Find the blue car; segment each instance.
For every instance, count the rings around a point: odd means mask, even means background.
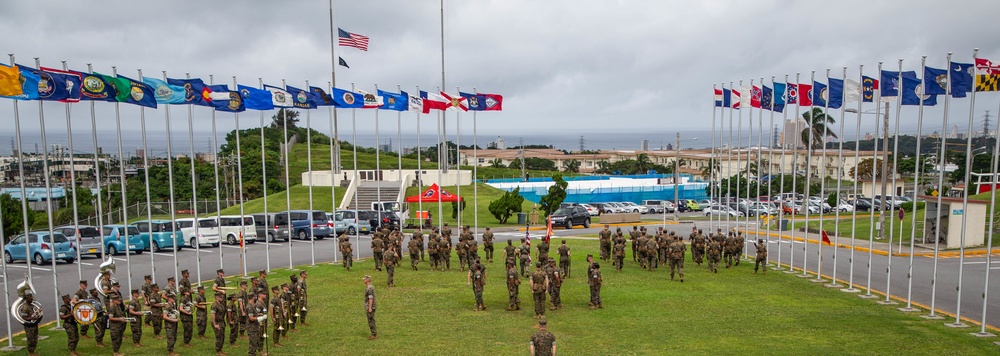
[[[103,225],[102,235],[104,236],[104,245],[106,254],[115,255],[120,253],[126,250],[126,245],[124,235],[126,235],[126,227],[128,231],[128,244],[127,249],[137,254],[141,254],[145,248],[144,244],[137,229],[133,226],[115,225]]]
[[[6,263],[11,263],[16,260],[32,261],[36,264],[41,265],[56,259],[61,259],[69,263],[74,263],[76,256],[76,252],[74,244],[67,239],[65,235],[58,233],[51,234],[47,231],[43,232],[31,232],[27,234],[27,238],[23,235],[18,236],[9,242],[4,249],[4,256]],[[28,247],[26,252],[26,242]]]
[[[175,226],[170,220],[155,220],[151,221],[145,220],[133,222],[132,226],[137,228],[145,247],[154,252],[158,252],[165,248],[174,248],[179,252],[185,244],[185,240],[182,230],[173,228]]]

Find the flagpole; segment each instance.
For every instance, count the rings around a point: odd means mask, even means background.
[[[734,103],[732,101],[732,91],[736,89],[733,86],[733,82],[730,82],[730,95],[729,120],[729,138],[727,142],[727,183],[726,202],[727,208],[732,201],[732,176],[733,178],[732,165],[733,133],[733,107]],[[726,235],[727,237],[732,230],[731,221],[731,216],[727,212],[726,217]],[[680,209],[679,203],[675,205],[675,209]],[[738,195],[737,197],[737,203],[738,201]]]
[[[55,211],[51,200],[52,190],[50,180],[50,176],[48,148],[46,140],[43,105],[43,100],[38,100],[39,108],[39,119],[41,135],[41,142],[43,149],[43,172],[45,177],[46,199],[48,212],[47,216],[48,232],[50,236],[54,235],[54,227],[51,214]],[[53,287],[56,296],[60,295],[58,291],[58,280],[56,272],[56,259],[54,254],[51,259],[53,276]],[[36,68],[41,72],[39,57],[34,57]],[[61,329],[61,320],[57,319],[56,330]],[[58,309],[58,301],[55,301],[56,307]],[[23,195],[21,199],[27,199]],[[30,254],[25,257],[30,258]]]
[[[101,196],[102,188],[101,190],[100,160],[98,142],[97,138],[95,104],[91,99],[90,104],[90,108],[92,127],[92,139],[94,150],[95,181],[97,188],[97,218],[98,230],[103,232],[103,204]],[[101,260],[104,261],[106,256],[106,252],[102,241],[101,256]],[[93,73],[92,66],[89,62],[87,68],[88,73]],[[15,119],[17,113],[15,110]],[[16,110],[16,100],[15,102],[15,108]]]
[[[865,101],[864,94],[864,64],[859,65],[859,94],[856,112],[857,112],[854,153],[855,168],[854,168],[852,192],[854,204],[852,211],[851,226],[851,244],[849,262],[849,268],[847,288],[841,289],[842,292],[855,293],[861,292],[854,285],[854,256],[856,240],[857,206],[857,202],[859,198],[858,186],[860,166],[860,139],[861,121],[863,102]],[[874,82],[873,84],[873,100],[874,98]],[[874,209],[870,209],[872,214]]]
[[[446,116],[443,111],[438,113],[439,137],[439,157],[440,158],[446,158],[443,166],[440,159],[439,160],[438,182],[439,186],[438,191],[438,207],[439,216],[438,218],[439,222],[438,227],[443,230],[443,210],[440,191],[443,183],[442,178],[442,173],[447,173],[447,157],[441,152],[442,147],[446,153],[447,150],[446,136],[442,136],[442,122]],[[444,77],[444,72],[442,69],[442,80]],[[442,17],[443,15],[443,0],[442,1]],[[439,93],[442,87],[437,87]],[[443,43],[443,29],[442,31],[442,45]],[[443,44],[442,46],[442,59],[443,57]],[[443,16],[442,18],[442,29],[443,27]],[[441,141],[443,137],[445,141]],[[443,59],[442,61],[442,68],[443,66]],[[443,231],[439,231],[441,232],[443,235]]]
[[[267,157],[265,147],[265,117],[262,109],[260,115],[261,150],[262,166],[262,193],[263,199],[264,225],[267,226],[266,230],[270,230],[270,226],[275,222],[269,221],[270,217],[268,210],[267,199],[268,195],[267,190]],[[270,244],[276,240],[273,238],[269,239],[268,235],[274,236],[270,234],[265,234],[265,256],[266,271],[271,272],[270,259]],[[258,82],[261,89],[265,89],[261,77],[260,76]]]
[[[771,188],[773,177],[773,166],[774,130],[773,119],[774,121],[775,97],[774,82],[775,76],[771,76],[772,88],[772,93],[769,106],[770,108],[769,120],[768,163],[768,186],[767,195],[773,197],[773,193]],[[771,233],[770,223],[765,224],[765,246],[769,246]],[[764,266],[765,272],[768,267],[769,261],[766,258]],[[768,222],[774,217],[770,213],[768,216]],[[779,215],[781,210],[779,198]],[[763,92],[763,81],[762,84],[762,94]],[[779,247],[780,245],[780,238],[779,241]],[[778,223],[780,224],[780,218]]]
[[[168,185],[170,195],[168,200],[168,204],[170,211],[172,250],[174,270],[174,276],[175,280],[179,279],[177,252],[183,247],[183,240],[179,246],[176,240],[175,230],[177,225],[176,218],[174,183],[172,164],[173,162],[171,133],[171,128],[169,116],[169,106],[165,104],[165,117],[166,127],[167,149]],[[140,106],[140,114],[143,115],[145,106]],[[197,268],[200,281],[200,263]],[[139,71],[139,78],[142,79],[141,68]],[[195,224],[197,227],[197,217],[195,217]],[[144,160],[148,153],[144,152]],[[147,188],[150,182],[147,179]],[[153,226],[150,223],[150,228]],[[131,291],[131,284],[129,287]]]
[[[247,276],[247,263],[245,233],[245,222],[246,218],[245,209],[245,201],[243,185],[241,144],[240,141],[241,132],[239,120],[239,113],[235,111],[234,116],[236,143],[237,178],[238,180],[237,187],[240,191],[236,195],[240,209],[240,228],[239,237],[241,261],[244,276]],[[237,90],[238,96],[238,86],[236,76],[232,76],[233,80],[233,88]],[[198,271],[200,276],[200,265]],[[232,96],[233,92],[228,93]]]
[[[330,146],[331,172],[330,176],[331,196],[331,213],[335,215],[328,217],[332,220],[334,220],[337,209],[337,204],[335,192],[335,174],[339,174],[339,167],[335,169],[335,166],[339,165],[339,156],[335,159],[335,154],[334,149],[335,145],[339,146],[339,142],[335,144],[335,130],[336,122],[335,107],[332,102],[328,107],[331,134],[330,135]],[[328,87],[332,95],[334,87],[332,82],[328,82]],[[335,251],[333,254],[334,263],[337,263],[337,255]],[[337,240],[337,234],[334,225],[333,236]],[[331,2],[331,12],[332,10],[332,0]]]
[[[992,265],[992,253],[994,229],[996,218],[992,216],[989,220],[988,238],[986,246],[987,250],[984,283],[982,310],[981,329],[979,333],[975,333],[972,335],[981,336],[996,336],[986,332],[986,323],[988,294],[990,282],[990,272]],[[991,185],[993,185],[990,190],[992,192],[990,200],[990,207],[996,207],[996,184],[998,160],[998,155],[1000,155],[1000,140],[994,139],[995,143],[991,165],[991,167],[995,167],[991,171]],[[950,73],[950,64],[948,69]],[[947,83],[950,85],[950,81]]]
[[[760,87],[760,96],[758,99],[758,136],[756,154],[757,163],[756,174],[755,174],[757,183],[755,195],[757,196],[759,202],[760,193],[761,177],[760,177],[762,169],[761,166],[761,157],[763,129],[763,106],[761,102],[763,99],[763,93],[764,79],[762,76],[759,81]],[[757,223],[755,226],[755,236],[760,237],[760,215],[758,212],[757,217]],[[748,245],[745,244],[745,248],[749,249]]]
[[[839,243],[840,232],[839,227],[840,217],[841,193],[843,177],[843,148],[845,129],[845,106],[847,102],[846,97],[847,71],[847,67],[844,65],[842,75],[844,88],[842,88],[840,115],[840,134],[838,146],[837,169],[836,177],[837,177],[836,205],[835,210],[835,218],[834,231],[835,229],[833,256],[833,271],[830,283],[825,285],[827,288],[840,288],[837,280]],[[856,98],[860,101],[861,99],[860,95]],[[829,78],[827,83],[829,86]],[[855,150],[858,150],[856,145]]]
[[[803,207],[806,214],[805,219],[805,231],[803,235],[803,239],[802,274],[798,276],[803,278],[808,277],[807,273],[808,249],[808,232],[810,217],[809,207],[811,202],[810,191],[811,193],[811,180],[812,170],[811,165],[812,159],[814,134],[813,125],[816,119],[813,114],[812,90],[815,90],[815,69],[810,73],[810,81],[811,89],[804,93],[809,100],[809,105],[807,109],[809,115],[809,119],[806,124],[808,132],[807,139],[805,143],[806,152],[805,175],[805,183],[804,190]],[[800,102],[803,94],[800,86],[798,89]],[[822,204],[819,204],[819,214],[822,214]],[[820,221],[820,229],[822,232],[822,215]],[[822,237],[819,242],[822,243]]]
[[[219,182],[219,154],[218,150],[219,146],[217,140],[216,114],[216,110],[213,106],[211,110],[212,134],[213,163],[215,183],[216,207],[216,221],[221,223],[221,202]],[[225,268],[224,255],[222,244],[221,227],[220,228],[220,236],[219,257],[220,269]],[[198,231],[199,227],[198,221],[196,217],[194,224],[196,233]],[[214,76],[209,74],[210,80],[210,85],[214,85]]]
[[[871,281],[873,250],[873,244],[875,229],[875,215],[874,211],[877,179],[879,175],[878,154],[878,142],[880,125],[878,121],[881,114],[881,94],[879,89],[878,100],[873,100],[876,102],[875,123],[875,138],[873,142],[872,169],[872,186],[871,193],[873,210],[869,220],[870,220],[867,272],[866,294],[858,296],[862,298],[876,298],[877,296],[871,294]],[[882,66],[882,62],[878,62],[877,74],[881,79]],[[883,204],[879,204],[880,213],[881,215],[885,208]],[[885,170],[881,170],[884,179]],[[891,85],[886,82],[881,85]],[[888,144],[884,140],[883,144]]]
[[[397,111],[397,142],[398,146],[397,150],[398,166],[398,176],[401,181],[403,177],[402,166],[403,145],[401,137],[401,115],[402,111]],[[401,86],[397,83],[397,92],[402,93]],[[403,224],[401,220],[399,228],[401,231]],[[409,98],[407,96],[407,103]],[[405,188],[404,190],[404,196],[405,194]]]
[[[779,236],[782,231],[781,224],[784,219],[784,208],[785,204],[783,196],[784,191],[785,175],[784,171],[786,158],[786,145],[784,141],[787,139],[787,133],[784,132],[787,127],[787,107],[789,104],[787,99],[788,83],[788,74],[784,74],[784,88],[782,94],[783,99],[782,118],[782,122],[785,126],[783,129],[783,135],[780,147],[781,153],[781,162],[779,166],[780,177],[779,202],[779,219],[778,224]],[[781,253],[782,237],[779,237],[777,245],[777,262],[773,270],[785,270],[781,265]],[[773,96],[777,96],[776,90]],[[790,245],[794,240],[790,239]],[[792,267],[789,263],[789,269]],[[794,192],[794,186],[792,191]]]
[[[740,103],[739,111],[737,111],[737,131],[736,158],[737,162],[736,167],[736,201],[737,211],[739,210],[740,201],[742,197],[740,193],[741,183],[741,175],[742,163],[739,150],[742,144],[742,113],[744,108],[742,104],[744,96],[750,94],[743,88],[743,81],[740,79],[739,84],[741,92],[740,95]],[[735,224],[734,230],[734,234],[738,232],[740,220],[737,212],[737,214],[734,220]]]
[[[70,167],[70,180],[72,189],[73,219],[73,223],[75,231],[79,231],[79,216],[77,198],[77,183],[75,175],[74,148],[73,144],[70,106],[68,102],[64,102],[67,126],[67,132]],[[83,279],[82,272],[82,264],[77,263],[78,277],[81,281]],[[79,246],[76,249],[76,260],[81,261],[81,252]],[[61,61],[63,70],[67,71],[68,69],[66,61]],[[64,158],[60,154],[60,162]]]
[[[201,259],[200,242],[198,239],[199,234],[198,209],[197,183],[196,172],[196,157],[194,145],[193,125],[192,104],[188,103],[188,117],[190,160],[191,179],[192,189],[192,208],[194,219],[193,223],[195,231],[194,242],[194,246],[196,253],[196,263],[198,266],[198,279],[200,283],[202,277],[200,269]],[[166,72],[162,71],[164,81],[168,80]],[[186,72],[186,79],[190,79],[190,74]]]
[[[915,157],[913,200],[914,204],[911,210],[913,215],[911,223],[911,243],[909,257],[909,265],[907,275],[907,303],[906,307],[897,309],[906,312],[914,312],[919,310],[912,308],[912,287],[913,259],[915,243],[916,225],[917,198],[920,184],[921,162],[920,155],[921,151],[920,147],[922,135],[924,100],[925,89],[920,94],[919,102],[917,132],[916,138],[917,146]],[[926,77],[926,55],[921,56],[921,75]],[[922,78],[921,87],[926,83],[926,78]],[[950,71],[950,66],[945,68]],[[925,220],[926,218],[926,207],[925,209]],[[950,82],[946,85],[950,87]],[[900,241],[903,239],[901,235]]]
[[[421,156],[421,151],[422,147],[420,141],[421,136],[420,123],[420,112],[415,112],[415,116],[417,125],[417,147],[416,151],[417,157],[417,180],[419,191],[423,191],[423,174],[421,166],[422,159]],[[418,212],[423,212],[422,204],[423,198],[418,199]],[[418,226],[423,226],[423,221],[418,218]],[[426,249],[427,239],[422,242],[424,248]],[[417,96],[420,96],[419,86],[417,86]],[[421,255],[422,259],[423,255]]]
[[[339,131],[337,127],[337,111],[331,108],[332,116],[331,154],[334,161],[331,162],[331,188],[333,180],[332,175],[340,173],[341,160],[339,140]],[[337,37],[335,33],[333,9],[333,0],[329,0],[329,4],[331,49],[331,80],[330,85],[332,94],[332,88],[336,86],[336,75],[337,57],[335,53]],[[334,203],[333,212],[336,213],[336,204],[334,198]],[[334,253],[334,258],[336,262],[336,253]],[[333,151],[336,151],[334,156]]]
[[[7,341],[8,345],[0,349],[4,351],[14,350],[13,339],[12,335],[10,306],[9,293],[3,293],[5,310],[7,314],[6,321]],[[8,291],[8,282],[7,265],[5,259],[0,259],[0,266],[2,266],[3,278],[3,285],[4,291]],[[7,237],[4,233],[4,227],[3,219],[0,219],[0,248],[6,248]],[[2,208],[2,204],[0,204],[0,208]]]
[[[24,175],[24,167],[23,163],[24,159],[22,145],[18,106],[17,100],[13,100],[16,137],[16,141],[18,156],[19,188],[20,187],[23,224],[25,237],[29,234],[30,225],[28,221],[28,215],[27,198]],[[16,68],[15,59],[13,54],[9,54],[11,68],[12,67]],[[27,269],[27,277],[30,281],[32,277],[30,263]],[[25,244],[25,256],[30,256],[29,244]]]
[[[115,113],[117,130],[117,135],[119,155],[120,162],[119,166],[120,182],[122,205],[122,223],[125,227],[126,243],[125,242],[126,258],[126,263],[128,271],[128,286],[131,291],[131,286],[132,274],[130,256],[131,252],[128,243],[128,224],[127,211],[126,188],[126,182],[124,170],[125,163],[121,137],[121,126],[119,102],[115,101]],[[112,66],[113,74],[117,78],[117,70],[115,66]]]
[[[745,151],[747,153],[746,162],[746,166],[747,184],[745,192],[747,203],[747,211],[744,217],[744,228],[749,236],[749,209],[750,201],[749,197],[750,193],[750,165],[751,161],[750,156],[751,152],[752,136],[753,129],[752,124],[753,109],[752,104],[753,88],[754,80],[751,78],[750,83],[749,90],[744,90],[747,96],[747,100],[750,104],[746,109],[748,113],[748,136],[747,147]],[[745,240],[742,246],[737,247],[744,251],[744,257],[747,251]],[[740,131],[740,137],[742,137],[742,128]],[[740,125],[742,125],[742,118],[740,121]],[[744,100],[741,95],[741,102]],[[741,109],[744,106],[741,104]]]
[[[442,80],[440,88],[446,88],[445,73],[444,25],[444,0],[440,0],[440,23],[441,31],[440,35],[441,39],[441,78]],[[446,117],[446,113],[442,112],[438,114],[441,119],[441,127],[442,137],[447,141]],[[450,153],[447,148],[446,141],[445,143],[445,149],[442,155],[444,164],[443,166],[443,172],[447,173],[450,159],[449,155]],[[441,215],[441,211],[440,202],[439,203],[439,215]]]
[[[829,118],[828,113],[831,96],[830,68],[826,68],[826,73],[827,94],[825,99],[820,91],[819,97],[824,99],[824,132],[822,138],[821,162],[816,166],[820,171],[820,196],[821,198],[819,206],[820,214],[819,224],[821,235],[817,243],[817,266],[816,279],[811,281],[821,283],[825,281],[822,277],[822,252],[823,244],[822,235],[825,231],[824,226],[823,198],[828,197],[825,193],[825,184],[827,172],[826,166],[827,162],[827,139],[829,135],[829,127],[825,124]],[[812,90],[816,90],[814,81]],[[839,217],[839,209],[835,215]],[[834,270],[836,269],[835,265],[836,261],[834,259]],[[837,177],[839,183],[839,173]],[[833,250],[836,251],[836,246]],[[835,278],[833,282],[835,285]]]
[[[942,128],[942,137],[940,141],[940,148],[937,186],[939,190],[937,195],[935,219],[934,251],[933,270],[931,281],[931,300],[929,310],[929,315],[922,316],[923,318],[936,320],[944,318],[936,314],[936,281],[938,268],[940,245],[941,227],[942,200],[944,192],[939,192],[943,188],[944,178],[945,159],[947,140],[947,129],[950,98],[952,94],[951,77],[952,52],[948,52],[946,57],[947,63],[946,79],[948,83],[944,97],[944,102]],[[975,78],[973,74],[973,83]]]
[[[717,161],[715,149],[716,143],[715,139],[717,130],[716,127],[716,108],[714,95],[717,88],[715,84],[713,84],[713,99],[712,122],[712,133],[711,154],[709,162],[709,199],[717,198],[715,191],[715,187],[714,180],[715,176],[714,171],[714,165]],[[709,226],[708,230],[710,235],[712,234],[713,222],[712,214],[709,214]],[[664,226],[666,222],[666,209],[664,209],[662,215]],[[723,101],[720,102],[718,106],[721,109]],[[720,100],[725,99],[720,97]],[[676,205],[675,207],[675,213],[676,211]]]
[[[462,214],[462,202],[465,200],[461,198],[461,158],[459,154],[460,146],[461,124],[460,117],[461,113],[459,109],[456,113],[456,165],[455,169],[456,181],[456,195],[458,195],[459,199],[455,204],[457,204],[456,213],[456,223],[460,235],[462,230],[462,224],[461,220]],[[459,88],[456,86],[456,92],[461,93]]]
[[[314,201],[313,196],[314,176],[312,168],[311,149],[312,142],[311,137],[312,128],[311,127],[311,109],[306,109],[307,143],[307,168],[309,176],[309,182],[308,191],[309,197],[308,201],[310,214],[309,220],[313,220],[312,216],[314,207],[313,203]],[[315,233],[311,227],[310,230],[309,237],[311,253],[311,266],[315,266]],[[309,81],[305,79],[305,90],[309,90]]]
[[[21,196],[25,198],[24,190],[23,167],[20,146],[19,114],[17,108],[17,100],[12,100],[14,107],[15,126],[17,130],[18,160],[19,168],[19,179],[21,186]],[[10,306],[9,294],[5,292],[4,297],[5,310],[7,311],[6,324],[8,346],[2,349],[7,350],[15,350],[12,334]],[[8,290],[7,279],[8,281],[7,265],[5,259],[0,259],[0,264],[3,270],[3,283],[4,291]],[[0,219],[0,247],[6,248],[7,237],[3,233],[4,230],[3,219]],[[20,199],[22,203],[22,216],[25,221],[27,220],[26,207],[26,199]],[[14,55],[9,53],[11,66],[14,67]],[[25,222],[24,226],[26,230],[28,226]],[[94,141],[96,146],[96,139]],[[28,270],[30,271],[30,265]]]
[[[378,223],[380,226],[382,222],[381,215],[383,212],[382,206],[381,187],[380,151],[380,144],[379,115],[380,107],[375,107],[375,140],[376,166],[374,179],[376,184],[376,194],[378,205]],[[376,97],[378,93],[378,85],[374,83]],[[381,230],[379,226],[372,227],[378,231]],[[376,98],[376,103],[379,101]],[[359,186],[360,188],[360,181]]]
[[[288,236],[289,270],[293,269],[292,250],[294,233],[291,221],[291,216],[290,212],[292,209],[290,195],[290,179],[289,164],[290,166],[289,142],[287,129],[288,123],[288,110],[284,109],[280,109],[279,114],[282,120],[282,124],[284,147],[283,151],[284,157],[283,163],[284,163],[286,203],[288,226]],[[287,89],[286,79],[282,79],[282,88]]]
[[[360,184],[358,180],[357,153],[357,142],[356,119],[356,108],[352,108],[352,132],[353,166],[354,174],[352,182],[355,186],[353,201],[354,205],[356,220],[360,223],[360,207],[358,204],[358,193],[357,191]],[[360,236],[359,238],[360,230],[355,232],[356,245],[360,243]],[[354,92],[355,86],[353,82],[351,84],[351,91]],[[360,259],[360,245],[356,256]]]
[[[144,114],[144,107],[140,107],[140,119],[141,133],[143,145],[143,168],[146,203],[146,216],[148,224],[147,226],[148,232],[152,232],[152,221],[150,183],[148,157],[149,154],[147,137],[146,122]],[[153,246],[148,246],[150,250],[151,276],[155,282],[156,279],[156,271],[154,251]],[[141,81],[142,75],[141,70],[139,70],[139,77]],[[130,249],[126,240],[126,251]],[[126,232],[128,224],[127,221],[122,224],[126,226]],[[150,245],[154,241],[150,238]],[[194,224],[197,226],[197,222]]]
[[[898,78],[899,88],[897,91],[897,97],[894,134],[893,143],[894,147],[893,152],[893,165],[890,172],[893,189],[892,200],[888,201],[888,205],[890,213],[896,209],[895,204],[897,175],[896,172],[898,161],[898,155],[899,128],[902,96],[904,88],[902,73],[902,65],[903,59],[898,59]],[[879,303],[884,305],[897,304],[890,299],[892,256],[892,247],[894,224],[895,219],[890,215],[889,220],[890,227],[888,235],[889,240],[887,245],[888,251],[886,258],[887,263],[886,274],[887,278],[886,283],[885,299]],[[887,200],[888,194],[883,183],[882,194],[883,201]],[[900,236],[899,241],[899,250],[902,250],[902,239]],[[884,221],[881,226],[883,232],[885,231]],[[890,178],[882,176],[887,180]],[[882,214],[884,217],[884,209]]]
[[[793,194],[792,198],[793,202],[798,194],[797,189],[798,146],[794,144],[798,140],[801,133],[797,132],[793,132],[792,140],[793,144],[792,150],[793,156],[792,163],[792,190]],[[795,114],[793,118],[793,130],[798,131],[798,126],[801,92],[800,79],[800,73],[796,72],[796,94],[794,103],[796,107]],[[794,269],[794,241],[795,230],[793,227],[790,231],[791,240],[790,238],[789,259],[789,270],[784,273],[795,274]],[[803,197],[801,209],[805,209],[808,218],[808,197]],[[803,262],[803,271],[806,265]],[[794,210],[793,212],[793,221],[794,219]]]
[[[959,266],[958,277],[956,288],[956,306],[955,319],[954,323],[946,324],[947,326],[956,327],[967,327],[968,325],[961,322],[961,303],[962,299],[961,288],[964,275],[965,246],[967,229],[966,225],[967,221],[967,214],[962,214],[960,236]],[[975,95],[978,88],[975,84],[975,77],[973,78],[972,95],[970,101],[970,105],[968,125],[968,134],[966,146],[966,156],[964,182],[966,182],[965,190],[962,201],[963,211],[967,211],[968,207],[968,198],[970,174],[972,167],[972,137],[975,114],[974,110],[975,106]],[[978,47],[973,52],[973,60],[978,56]]]

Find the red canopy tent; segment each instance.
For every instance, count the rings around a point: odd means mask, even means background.
[[[407,197],[404,201],[411,203],[421,202],[426,203],[437,203],[440,196],[440,202],[457,202],[465,199],[443,190],[436,184],[434,184],[419,195]]]

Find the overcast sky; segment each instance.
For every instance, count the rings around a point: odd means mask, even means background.
[[[545,132],[667,132],[711,129],[713,83],[776,77],[802,72],[800,82],[808,83],[810,70],[822,81],[828,67],[840,78],[842,66],[849,66],[848,77],[856,78],[859,63],[873,77],[878,60],[894,70],[902,57],[905,70],[920,70],[920,55],[928,55],[928,65],[944,67],[946,52],[955,52],[955,61],[972,62],[972,48],[982,48],[979,56],[1000,61],[1000,36],[995,23],[1000,1],[571,1],[460,1],[444,1],[446,91],[478,91],[505,95],[504,112],[481,113],[478,123],[480,136]],[[107,1],[3,0],[0,25],[5,53],[15,53],[18,63],[34,65],[32,57],[40,57],[43,66],[59,66],[64,59],[72,69],[85,70],[87,62],[104,74],[116,65],[120,74],[135,78],[140,67],[146,76],[182,77],[186,74],[232,85],[234,74],[241,84],[256,85],[260,76],[268,84],[323,85],[331,79],[329,6],[326,0],[284,1]],[[352,68],[337,67],[337,87],[374,91],[376,83],[382,89],[432,89],[441,84],[440,6],[438,0],[334,1],[334,25],[372,38],[368,52],[346,47],[335,48]],[[24,134],[38,133],[37,103],[19,104]],[[65,131],[65,118],[61,104],[45,104],[48,131]],[[952,121],[964,129],[968,119],[968,99],[952,100]],[[89,105],[77,104],[72,111],[75,130],[89,130]],[[97,102],[98,126],[114,129],[113,104]],[[138,130],[138,106],[122,105],[123,130]],[[977,97],[977,118],[987,109],[997,114],[997,93]],[[1,131],[10,132],[13,111],[9,99],[0,104]],[[145,111],[150,129],[162,132],[164,109]],[[903,109],[902,131],[916,131],[916,108]],[[373,111],[358,112],[359,130],[373,131]],[[195,108],[196,130],[209,130],[207,108]],[[312,114],[313,126],[326,133],[328,120],[325,108]],[[186,130],[186,109],[173,109],[175,130]],[[925,133],[941,127],[941,110],[936,108],[930,123],[925,123]],[[220,114],[220,130],[232,129],[231,114]],[[394,125],[395,115],[382,111],[383,127]],[[349,112],[340,115],[342,128],[350,129]],[[259,122],[254,111],[244,125]],[[463,117],[463,132],[471,133],[471,124],[466,125]],[[449,131],[454,129],[454,115],[450,115]],[[425,116],[425,130],[434,123]],[[403,129],[414,130],[411,119]]]

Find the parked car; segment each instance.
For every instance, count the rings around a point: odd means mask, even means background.
[[[574,225],[583,225],[585,229],[590,227],[590,215],[584,207],[575,204],[574,206],[562,207],[558,209],[550,216],[553,226],[563,226],[567,229],[572,229]]]
[[[599,214],[599,210],[594,206],[590,204],[580,204],[580,206],[584,207],[592,217],[594,216],[598,216]]]
[[[218,234],[228,245],[239,245],[241,234],[244,242],[250,244],[254,243],[257,238],[257,234],[253,216],[251,215],[243,215],[241,221],[241,216],[237,215],[226,215],[218,217],[218,221],[212,220],[209,221],[217,224]]]
[[[633,202],[621,202],[627,212],[645,214],[649,212],[649,208],[643,205],[639,205]]]
[[[609,202],[608,205],[610,206],[614,213],[624,213],[626,212],[625,207],[624,205],[618,202]]]
[[[220,243],[220,232],[217,222],[212,218],[202,218],[198,219],[198,228],[194,227],[195,218],[183,218],[176,220],[177,226],[189,247],[194,248],[198,245],[210,245],[214,247],[218,247]]]
[[[127,249],[136,254],[140,254],[146,249],[146,245],[143,240],[139,231],[135,226],[115,225],[103,225],[102,230],[103,241],[106,255],[115,255],[121,253]],[[127,236],[127,248],[126,245],[126,240],[125,236]]]
[[[279,213],[275,215],[275,224],[278,228],[289,230],[293,233],[290,235],[302,240],[313,238],[319,240],[333,235],[333,228],[329,226],[326,212],[318,210],[292,210]]]
[[[369,219],[369,224],[374,228],[380,229],[384,227],[391,230],[398,229],[401,225],[398,216],[391,212],[386,211],[366,210],[361,210],[361,217]]]
[[[74,244],[61,233],[50,233],[46,231],[28,232],[27,237],[23,234],[16,237],[6,244],[4,251],[4,258],[6,263],[11,263],[16,260],[31,261],[38,265],[57,259],[61,259],[68,263],[73,263],[77,255]]]
[[[355,210],[341,210],[334,213],[334,221],[341,221],[345,223],[348,235],[355,235],[359,233],[364,234],[369,234],[373,231],[369,221],[365,219],[359,219],[359,212]]]
[[[860,198],[855,198],[852,202],[856,211],[863,211],[868,212],[877,211],[881,211],[881,206],[879,201],[873,201],[868,198]]]
[[[732,217],[745,217],[746,215],[741,212],[724,205],[715,205],[707,207],[703,211],[706,216],[724,216],[728,215]]]
[[[853,212],[854,210],[854,205],[849,203],[845,200],[841,199],[838,204],[837,209],[841,212]]]
[[[258,237],[264,236],[266,242],[274,242],[277,240],[288,241],[288,229],[280,229],[274,223],[276,213],[268,213],[266,214],[260,213],[258,214],[253,214],[252,216],[254,220],[255,230]]]
[[[777,210],[773,208],[770,204],[757,202],[756,204],[752,202],[748,204],[740,204],[746,206],[745,213],[749,216],[762,216],[777,215]]]
[[[81,225],[79,226],[61,226],[54,229],[56,232],[60,232],[68,238],[78,249],[81,256],[91,254],[89,255],[101,256],[103,248],[102,238],[100,230],[93,226]]]
[[[174,223],[168,220],[154,220],[152,221],[142,220],[131,224],[138,229],[144,245],[148,249],[153,252],[157,252],[167,248],[173,248],[180,251],[185,244],[184,236],[180,230],[174,228]]]
[[[688,210],[693,211],[702,211],[703,209],[695,200],[687,199],[688,200],[683,200],[683,204],[685,204]]]

